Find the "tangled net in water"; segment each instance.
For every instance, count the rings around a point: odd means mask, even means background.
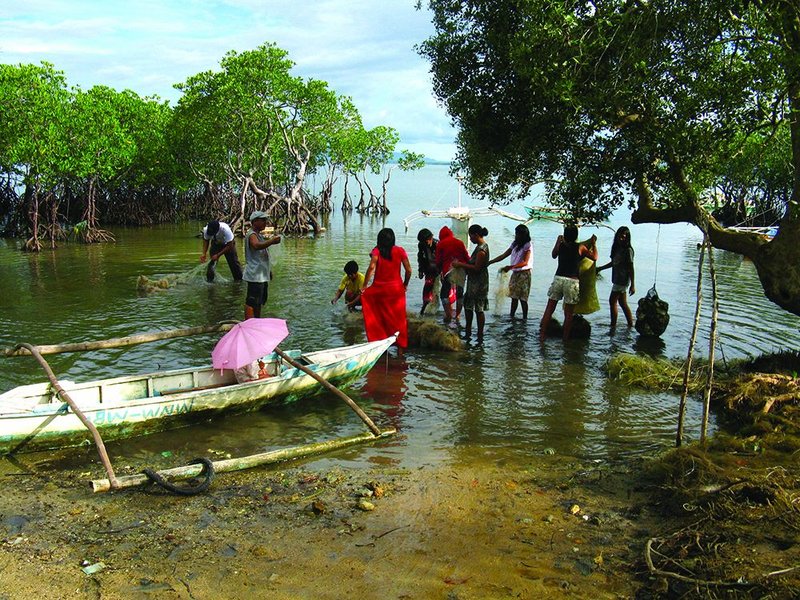
[[[426,348],[435,350],[450,351],[455,352],[463,350],[464,346],[462,341],[455,332],[446,328],[439,323],[431,319],[420,318],[415,315],[408,315],[408,345],[412,348]]]
[[[143,294],[149,294],[154,292],[163,291],[178,285],[185,285],[195,281],[204,281],[207,265],[200,264],[185,272],[178,274],[169,274],[159,279],[152,279],[141,273],[137,279],[137,290]],[[221,278],[218,273],[216,278]]]
[[[495,295],[494,312],[495,315],[500,315],[506,313],[506,301],[508,297],[508,288],[510,277],[510,273],[499,270],[496,279],[495,289],[496,289]]]

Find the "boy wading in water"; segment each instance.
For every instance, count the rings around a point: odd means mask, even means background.
[[[591,236],[591,249],[585,245],[577,243],[578,235],[578,228],[573,225],[566,225],[563,235],[559,235],[552,250],[551,257],[558,260],[558,267],[548,292],[548,302],[540,326],[540,339],[544,341],[551,317],[559,301],[563,298],[564,302],[564,316],[563,337],[564,341],[568,340],[571,329],[574,313],[574,309],[580,298],[579,283],[579,263],[584,256],[596,262],[598,257],[596,245],[596,235]]]

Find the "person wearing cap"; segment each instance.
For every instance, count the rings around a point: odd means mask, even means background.
[[[266,237],[263,233],[267,223],[267,214],[262,211],[254,211],[250,216],[251,229],[247,233],[245,245],[245,253],[246,263],[243,278],[247,283],[247,294],[245,304],[245,319],[261,317],[262,306],[266,303],[268,296],[268,285],[272,277],[269,246],[280,243],[282,237],[275,236]]]
[[[212,220],[202,230],[203,244],[203,250],[201,255],[200,262],[205,264],[207,256],[210,250],[210,261],[206,273],[207,282],[214,282],[217,261],[224,255],[228,264],[234,281],[241,281],[243,277],[243,272],[239,261],[233,232],[228,224],[217,220]]]

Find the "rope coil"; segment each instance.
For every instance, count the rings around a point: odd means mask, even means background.
[[[203,481],[199,484],[185,487],[181,486],[177,486],[167,481],[164,477],[154,470],[147,468],[143,469],[142,473],[146,475],[153,483],[168,491],[177,495],[187,496],[199,494],[208,490],[214,475],[214,467],[212,461],[207,458],[201,457],[188,462],[188,464],[201,464],[203,467],[198,476],[205,476]]]

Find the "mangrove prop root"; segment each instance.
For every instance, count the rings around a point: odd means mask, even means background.
[[[746,588],[756,587],[758,584],[750,582],[729,581],[703,580],[687,576],[671,571],[666,571],[656,568],[653,562],[652,555],[654,551],[652,548],[654,542],[664,540],[661,538],[656,537],[648,539],[645,548],[645,560],[647,564],[649,572],[653,575],[662,576],[697,585],[704,586],[729,587]]]
[[[729,385],[729,390],[725,400],[728,407],[733,410],[739,405],[749,404],[753,406],[761,404],[760,412],[765,414],[769,412],[775,405],[800,401],[800,380],[790,376],[779,374],[768,374],[756,373],[745,375]]]

